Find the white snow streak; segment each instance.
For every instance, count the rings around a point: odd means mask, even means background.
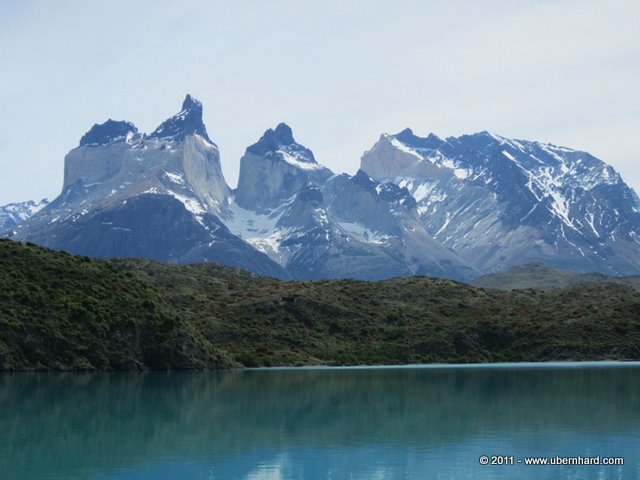
[[[292,154],[284,150],[278,150],[277,152],[285,162],[291,165],[304,170],[320,170],[324,168],[323,166],[317,163],[313,163],[309,162],[301,161],[298,156]]]

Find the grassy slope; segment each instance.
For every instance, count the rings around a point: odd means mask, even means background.
[[[640,276],[611,277],[595,273],[578,274],[569,272],[539,263],[532,263],[513,267],[504,271],[485,275],[473,280],[471,284],[478,287],[495,288],[504,290],[533,288],[546,290],[589,283],[597,283],[601,282],[622,284],[631,286],[640,292]]]
[[[551,291],[525,290],[509,292],[477,288],[447,280],[415,277],[376,282],[351,281],[283,282],[216,265],[174,266],[145,261],[98,262],[4,241],[0,243],[0,367],[7,368],[88,368],[109,369],[222,367],[231,365],[260,366],[266,365],[516,361],[608,359],[640,359],[640,295],[629,286],[614,284],[581,285]]]

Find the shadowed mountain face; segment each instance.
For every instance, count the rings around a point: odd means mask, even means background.
[[[145,258],[173,263],[213,262],[238,267],[271,277],[285,278],[289,275],[282,268],[262,253],[250,247],[239,238],[229,232],[216,216],[206,213],[196,217],[187,210],[180,201],[171,196],[150,193],[132,197],[122,203],[107,209],[91,212],[76,218],[62,219],[49,226],[44,226],[29,239],[35,243],[75,254],[101,258]]]
[[[637,196],[614,169],[586,152],[535,142],[508,139],[486,132],[442,139],[432,134],[425,138],[418,137],[408,129],[394,135],[385,135],[363,156],[361,168],[377,180],[395,183],[408,189],[417,201],[421,222],[433,237],[452,249],[478,269],[489,272],[528,262],[542,262],[579,272],[593,271],[615,275],[637,273],[640,267],[640,219]]]
[[[130,122],[110,120],[93,126],[66,156],[62,194],[45,207],[39,204],[9,205],[0,209],[0,234],[90,256],[128,257],[139,256],[177,263],[215,261],[269,275],[299,279],[348,278],[375,280],[397,276],[428,275],[464,280],[525,263],[541,262],[574,272],[597,272],[608,275],[627,275],[640,272],[640,216],[637,196],[611,167],[585,152],[536,142],[507,139],[487,132],[443,139],[433,135],[418,137],[409,128],[395,135],[384,135],[362,158],[361,168],[355,175],[335,174],[318,162],[309,148],[297,142],[291,129],[285,122],[267,130],[241,157],[238,188],[231,191],[223,177],[218,148],[208,135],[202,117],[203,105],[188,94],[179,112],[159,125],[150,135],[142,133]]]

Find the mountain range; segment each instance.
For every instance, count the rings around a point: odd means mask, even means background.
[[[608,275],[640,274],[640,200],[612,167],[585,152],[538,142],[510,139],[487,132],[442,139],[433,134],[421,138],[408,129],[394,135],[385,134],[363,155],[356,175],[336,174],[319,163],[310,149],[297,142],[290,127],[282,123],[264,133],[242,156],[237,189],[230,188],[223,177],[218,146],[211,140],[202,119],[203,104],[187,94],[179,113],[161,123],[151,134],[141,133],[131,122],[110,120],[93,126],[65,158],[62,194],[50,202],[30,202],[0,207],[0,233],[11,238],[91,257],[141,257],[173,263],[215,262],[278,278],[308,280],[331,278],[353,278],[371,280],[414,275],[445,277],[464,281],[521,264],[539,262],[574,272],[596,272]]]

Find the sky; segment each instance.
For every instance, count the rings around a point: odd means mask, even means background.
[[[91,126],[109,118],[134,122],[141,132],[149,132],[179,110],[186,92],[203,102],[207,132],[220,148],[222,166],[228,185],[236,187],[240,156],[267,129],[283,121],[290,125],[297,141],[312,149],[317,160],[337,173],[356,173],[362,153],[376,142],[381,133],[396,133],[409,126],[421,137],[431,132],[443,137],[486,130],[511,138],[534,140],[585,150],[612,165],[635,190],[640,193],[640,150],[637,139],[640,129],[640,3],[636,0],[451,0],[308,0],[217,1],[213,0],[115,0],[105,1],[65,0],[20,1],[0,0],[0,204],[59,195],[62,184],[65,155]]]

